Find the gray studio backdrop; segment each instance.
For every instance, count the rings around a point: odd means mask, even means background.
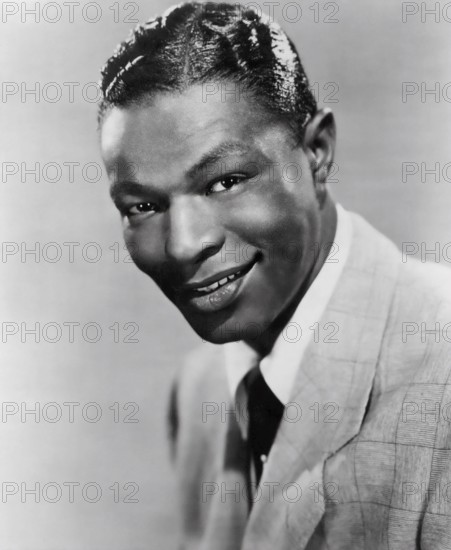
[[[122,244],[119,218],[109,199],[97,146],[95,87],[101,65],[138,20],[143,20],[168,8],[170,2],[81,2],[3,2],[0,34],[1,82],[0,118],[1,184],[1,323],[2,333],[0,451],[1,502],[0,547],[6,550],[157,550],[174,548],[176,500],[166,441],[165,423],[167,396],[172,378],[190,349],[203,343],[193,335],[177,311],[129,261]],[[451,176],[449,143],[451,12],[443,2],[434,15],[427,12],[436,3],[351,1],[319,2],[260,3],[264,13],[273,12],[295,41],[321,105],[335,109],[338,126],[337,166],[332,193],[346,207],[362,214],[399,244],[416,242],[419,253],[438,247],[439,257],[429,253],[427,260],[449,263]]]

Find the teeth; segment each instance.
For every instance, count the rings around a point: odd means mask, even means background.
[[[241,272],[237,272],[235,273],[230,275],[224,278],[219,281],[212,284],[208,286],[196,289],[198,290],[196,291],[202,293],[206,292],[210,292],[214,291],[237,278],[241,275]]]

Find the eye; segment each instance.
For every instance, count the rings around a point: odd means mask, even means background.
[[[224,192],[229,190],[240,183],[246,178],[242,175],[231,175],[229,176],[224,176],[215,182],[210,185],[207,192],[207,195],[213,193],[219,193]]]
[[[140,215],[141,214],[145,214],[152,213],[157,211],[157,207],[155,204],[148,202],[143,202],[134,205],[127,209],[125,213],[128,217]]]

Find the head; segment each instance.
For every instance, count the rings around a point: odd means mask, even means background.
[[[102,153],[112,184],[112,197],[122,215],[125,241],[137,266],[152,278],[202,338],[217,343],[240,339],[256,341],[278,324],[297,303],[325,260],[325,244],[333,239],[335,212],[326,189],[327,170],[333,160],[335,128],[331,111],[318,111],[294,45],[277,25],[236,4],[190,3],[178,6],[136,29],[129,40],[121,44],[102,72],[103,100],[98,111]]]

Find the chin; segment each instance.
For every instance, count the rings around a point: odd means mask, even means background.
[[[202,322],[195,322],[188,320],[190,326],[199,337],[203,340],[213,344],[224,344],[235,341],[241,340],[242,338],[240,331],[235,328],[230,328],[225,324],[220,324],[214,327],[212,323],[207,323],[206,319]]]
[[[215,344],[224,344],[240,340],[251,341],[255,340],[262,336],[264,330],[268,323],[263,321],[263,316],[259,315],[251,316],[247,319],[241,319],[238,315],[226,316],[224,314],[220,316],[209,316],[195,317],[183,315],[191,327],[202,340]]]
[[[202,333],[199,331],[195,331],[202,339],[202,340],[212,344],[221,345],[240,340],[241,338],[237,337],[233,337],[233,336],[229,334],[225,334],[220,330],[212,332],[206,333]]]

